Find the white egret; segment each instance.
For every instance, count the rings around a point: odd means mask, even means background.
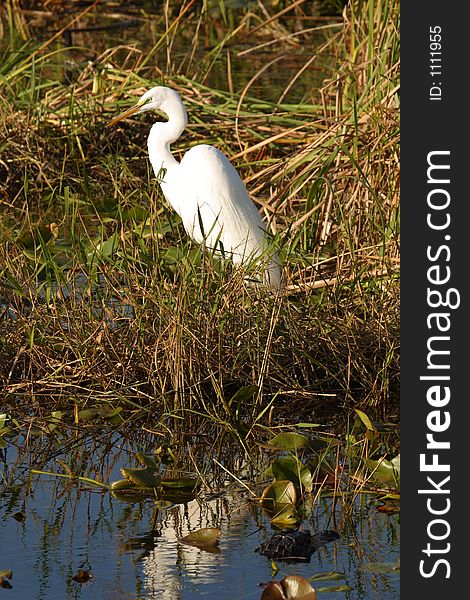
[[[151,128],[148,140],[149,158],[166,200],[180,216],[187,234],[198,243],[204,243],[206,247],[221,251],[237,264],[245,265],[254,259],[259,261],[259,269],[264,283],[275,288],[281,284],[281,269],[279,257],[270,249],[264,224],[239,175],[226,156],[215,147],[203,144],[195,146],[186,152],[180,163],[175,159],[170,150],[170,144],[178,139],[187,125],[187,112],[178,92],[166,87],[157,86],[144,93],[137,103],[111,121],[110,126],[131,115],[154,109],[165,114],[169,121],[155,123]]]

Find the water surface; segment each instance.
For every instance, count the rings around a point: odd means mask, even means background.
[[[219,488],[215,498],[203,490],[198,498],[185,504],[176,504],[167,510],[160,510],[152,500],[128,502],[115,499],[107,490],[68,479],[31,474],[31,467],[41,467],[26,459],[39,456],[39,441],[33,450],[17,451],[12,445],[1,450],[0,477],[0,569],[13,569],[13,596],[29,600],[110,599],[171,600],[260,598],[262,591],[258,584],[272,580],[271,561],[253,550],[274,532],[268,517],[238,484],[227,483]],[[399,598],[399,573],[390,569],[399,556],[399,524],[397,516],[387,516],[377,511],[377,500],[371,496],[356,499],[353,514],[343,514],[341,502],[337,502],[333,511],[333,498],[320,498],[302,525],[314,532],[334,528],[340,532],[340,539],[321,548],[308,563],[287,564],[279,561],[278,581],[290,573],[308,578],[320,572],[333,571],[344,573],[345,579],[315,583],[318,598],[361,600],[390,600]],[[83,458],[83,475],[110,480],[121,478],[119,467],[136,464],[129,446],[116,435],[111,448],[109,436],[100,443],[93,441],[93,461],[77,448],[74,458],[75,470]],[[178,538],[202,527],[221,527],[222,535],[218,551],[213,553],[176,543]],[[64,472],[58,460],[70,461],[70,450],[67,456],[59,454],[42,466],[56,472]],[[81,585],[71,579],[80,568],[93,572],[93,579]],[[351,591],[332,591],[337,584],[350,586]],[[53,445],[47,443],[43,456],[54,454]],[[26,516],[20,523],[12,516],[19,511]]]

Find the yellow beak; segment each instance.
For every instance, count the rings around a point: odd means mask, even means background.
[[[122,120],[135,114],[142,108],[142,105],[137,104],[128,109],[124,112],[113,119],[108,124],[108,126],[111,126]]]

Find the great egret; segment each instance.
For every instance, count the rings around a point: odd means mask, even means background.
[[[281,285],[281,269],[279,257],[269,248],[268,237],[265,232],[265,226],[240,177],[226,156],[215,147],[203,144],[195,146],[186,152],[179,164],[170,151],[170,144],[178,139],[187,125],[187,111],[178,93],[171,88],[156,86],[144,93],[136,104],[112,120],[110,126],[131,115],[151,110],[160,111],[168,117],[168,121],[155,123],[151,128],[148,140],[149,158],[166,200],[180,216],[187,234],[198,243],[204,243],[206,247],[221,251],[235,263],[244,265],[256,258],[259,262],[259,269],[264,283],[275,288]]]

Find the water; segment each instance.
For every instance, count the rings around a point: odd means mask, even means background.
[[[14,595],[25,600],[109,599],[174,600],[260,598],[262,591],[258,584],[272,580],[271,561],[253,550],[273,533],[269,519],[242,488],[229,485],[222,489],[220,497],[206,500],[203,496],[185,504],[177,504],[168,510],[160,510],[151,499],[135,502],[124,502],[98,487],[61,478],[31,474],[30,468],[41,468],[40,457],[57,455],[44,466],[53,472],[65,472],[58,461],[63,460],[77,472],[106,481],[120,478],[119,467],[135,464],[130,448],[122,439],[105,434],[100,442],[95,439],[71,443],[67,456],[61,454],[49,440],[46,445],[39,438],[33,448],[16,449],[10,446],[1,450],[0,475],[0,569],[12,569],[14,574],[12,581]],[[377,511],[376,499],[362,497],[355,502],[352,515],[343,514],[341,503],[337,503],[333,516],[332,498],[324,498],[318,501],[304,525],[316,531],[335,527],[342,536],[338,541],[326,545],[313,555],[310,563],[287,564],[280,561],[277,581],[290,573],[310,577],[320,572],[336,571],[345,574],[345,579],[315,583],[319,598],[358,600],[373,599],[390,600],[399,598],[399,573],[389,568],[397,561],[399,553],[399,525],[397,516],[387,516]],[[202,527],[220,527],[222,534],[219,549],[214,553],[176,543],[178,538]],[[80,569],[90,570],[94,577],[83,585],[73,581],[72,576]],[[350,586],[351,591],[333,591],[338,584]],[[21,511],[26,518],[20,523],[12,515]]]

